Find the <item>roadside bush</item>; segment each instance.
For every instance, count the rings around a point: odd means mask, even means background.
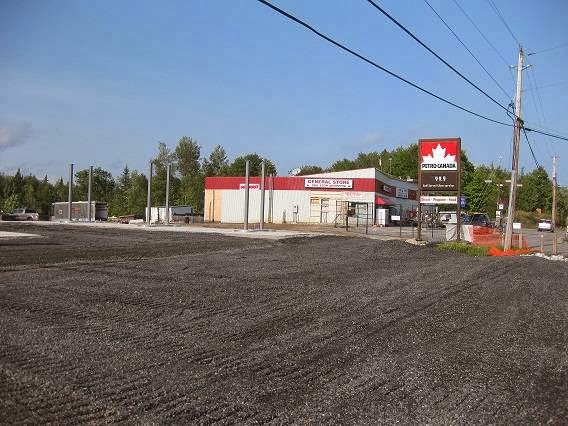
[[[488,247],[479,246],[475,246],[467,242],[455,242],[448,242],[437,244],[436,247],[440,250],[452,251],[467,254],[471,256],[488,256]]]

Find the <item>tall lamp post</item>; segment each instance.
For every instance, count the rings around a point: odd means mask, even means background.
[[[165,224],[168,225],[170,224],[169,201],[170,187],[170,184],[171,166],[177,164],[177,161],[171,161],[173,162],[168,162],[166,166],[166,193],[165,198]]]

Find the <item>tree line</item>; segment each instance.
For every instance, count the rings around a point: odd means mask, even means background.
[[[260,175],[261,164],[264,160],[266,174],[276,174],[276,168],[273,162],[254,153],[236,157],[231,163],[228,159],[225,149],[219,145],[213,148],[208,157],[202,158],[202,147],[192,137],[182,136],[173,150],[169,149],[165,143],[159,142],[156,156],[151,160],[153,165],[152,182],[152,205],[165,205],[167,167],[170,163],[170,205],[192,205],[197,212],[202,211],[204,199],[204,179],[209,176],[222,176],[245,175],[246,161],[249,160],[250,175]],[[99,167],[93,168],[91,192],[91,200],[108,202],[110,216],[133,214],[137,217],[144,217],[147,204],[148,171],[131,170],[126,164],[121,174],[115,177],[109,172]],[[24,176],[19,170],[13,176],[0,173],[0,209],[4,212],[8,213],[19,207],[35,208],[41,215],[50,215],[52,202],[68,201],[68,184],[60,176],[53,185],[46,175],[42,180],[32,175]],[[75,172],[73,183],[73,199],[83,201],[88,199],[88,168]]]
[[[230,163],[224,148],[219,145],[213,148],[208,157],[202,158],[201,147],[192,137],[183,136],[172,151],[163,143],[159,143],[156,156],[152,160],[154,170],[152,176],[152,205],[165,205],[167,165],[171,163],[170,190],[170,205],[192,205],[197,212],[203,211],[205,176],[244,176],[246,160],[250,161],[250,174],[257,177],[261,172],[261,162],[265,162],[266,174],[277,174],[274,162],[255,153],[239,156]],[[132,214],[143,218],[147,202],[147,175],[126,165],[118,177],[99,167],[93,169],[92,199],[109,203],[109,216]],[[462,174],[461,179],[462,194],[466,196],[468,203],[467,210],[488,212],[493,218],[500,202],[507,208],[510,172],[498,166],[488,165],[473,166],[463,149],[461,155]],[[24,177],[19,170],[13,176],[0,174],[0,208],[7,213],[18,207],[34,208],[44,215],[50,214],[51,203],[58,201],[67,201],[68,187],[61,177],[52,185],[46,175],[42,180],[30,175]],[[386,150],[360,153],[353,159],[344,158],[333,162],[328,168],[317,165],[303,165],[296,173],[300,175],[374,167],[393,177],[416,180],[418,176],[418,147],[416,143],[406,147],[399,147],[391,151]],[[550,217],[552,200],[552,182],[545,168],[539,167],[529,173],[520,175],[520,185],[517,195],[517,210],[528,212],[539,212]],[[79,170],[74,175],[73,200],[86,200],[88,191],[88,170]],[[559,220],[562,224],[568,215],[568,188],[562,187],[558,189],[557,203]]]

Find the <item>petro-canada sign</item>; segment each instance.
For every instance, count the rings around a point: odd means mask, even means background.
[[[420,175],[420,189],[424,191],[458,191],[460,139],[439,139],[437,140],[419,140],[419,147]]]

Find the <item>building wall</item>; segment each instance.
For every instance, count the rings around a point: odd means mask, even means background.
[[[400,216],[407,217],[416,209],[416,183],[398,180],[385,175],[373,168],[358,170],[328,173],[306,176],[265,178],[265,199],[264,220],[269,223],[270,205],[272,203],[272,223],[279,223],[333,223],[338,213],[338,201],[347,201],[365,203],[375,203],[377,197],[381,198],[376,202],[389,204]],[[228,223],[244,223],[245,177],[206,177],[204,220]],[[249,183],[249,223],[256,223],[260,221],[261,177],[251,177]],[[353,179],[352,188],[305,188],[305,179],[310,177],[335,179]],[[402,188],[408,198],[400,198],[396,188]],[[271,203],[270,190],[271,185],[273,189]],[[372,209],[373,220],[376,212]]]

